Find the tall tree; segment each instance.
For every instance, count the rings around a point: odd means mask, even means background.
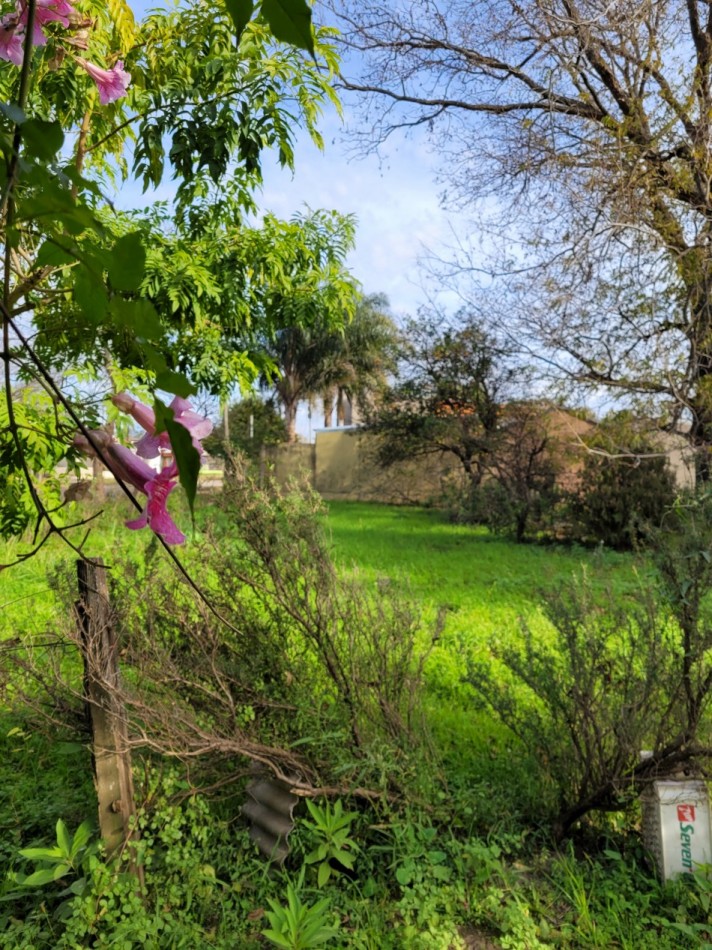
[[[259,337],[270,365],[261,377],[264,388],[273,388],[283,408],[289,441],[296,441],[296,413],[299,402],[321,392],[341,345],[343,329],[353,315],[358,296],[357,283],[345,267],[345,258],[353,246],[355,221],[352,216],[321,211],[297,216],[289,222],[282,222],[268,216],[262,229],[253,233],[248,240],[255,295],[252,302],[254,313],[261,316]]]
[[[376,392],[385,385],[389,373],[395,370],[398,330],[388,311],[388,298],[382,294],[371,294],[359,299],[353,317],[345,326],[340,339],[335,340],[336,347],[325,370],[326,389],[323,395],[325,416],[324,425],[330,427],[335,401],[337,426],[347,424],[347,409],[354,406],[364,409],[374,398]]]
[[[366,96],[370,128],[382,139],[398,126],[426,125],[443,153],[453,199],[466,202],[497,196],[482,208],[505,238],[496,268],[508,279],[505,316],[510,329],[518,304],[524,317],[516,332],[547,346],[549,359],[581,383],[659,400],[669,408],[671,424],[683,413],[689,418],[691,443],[699,449],[698,474],[709,478],[712,427],[712,6],[705,0],[629,0],[614,4],[604,0],[503,0],[473,4],[464,0],[423,0],[386,6],[369,1],[333,6],[346,27],[343,40],[364,53],[351,61],[362,73],[346,85]],[[547,265],[539,274],[532,266]]]
[[[455,456],[472,488],[479,485],[488,468],[489,456],[499,429],[502,403],[511,396],[519,373],[508,359],[507,354],[482,328],[478,319],[468,314],[460,314],[458,324],[449,328],[439,312],[409,322],[404,329],[399,362],[399,377],[395,384],[384,392],[382,399],[367,415],[368,428],[377,436],[377,458],[383,466],[418,457],[435,456]]]

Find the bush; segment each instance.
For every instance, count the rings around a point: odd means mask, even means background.
[[[662,527],[651,533],[650,548],[659,579],[657,585],[645,578],[627,602],[617,605],[613,595],[597,601],[585,576],[572,586],[546,595],[543,606],[554,636],[548,641],[524,624],[522,645],[514,647],[492,644],[492,653],[498,662],[481,661],[471,668],[470,681],[479,694],[539,762],[558,794],[557,834],[564,835],[580,818],[595,810],[623,810],[638,796],[644,783],[705,761],[712,752],[698,737],[712,698],[712,604],[712,495],[689,499],[668,512]],[[652,758],[639,761],[640,749],[652,750]],[[503,675],[501,663],[514,679]]]
[[[554,523],[558,500],[558,496],[553,484],[540,490],[531,490],[525,498],[515,494],[499,481],[490,480],[472,488],[450,507],[450,519],[456,523],[482,524],[496,534],[522,541],[529,535],[550,532]]]
[[[630,548],[643,540],[649,527],[660,523],[664,511],[672,505],[675,495],[675,479],[665,457],[655,453],[659,451],[649,436],[637,430],[632,420],[627,415],[619,414],[603,424],[591,446],[592,452],[586,456],[579,489],[572,499],[572,510],[575,526],[574,532],[581,540],[601,542],[616,549]]]
[[[637,793],[632,779],[641,748],[648,748],[654,736],[669,738],[677,731],[677,723],[668,721],[673,643],[666,629],[666,621],[652,601],[642,598],[619,608],[612,607],[612,598],[596,601],[585,577],[569,589],[547,595],[543,609],[553,628],[553,638],[548,641],[524,624],[522,645],[510,646],[491,645],[496,662],[481,661],[470,669],[470,682],[499,718],[520,738],[529,754],[537,761],[555,792],[555,826],[558,836],[567,833],[571,825],[593,808],[621,807]],[[512,676],[503,674],[501,663]]]
[[[134,744],[193,761],[209,785],[225,767],[237,781],[254,761],[305,786],[370,787],[369,795],[392,792],[418,774],[432,774],[412,764],[430,750],[421,723],[421,669],[441,622],[426,630],[417,608],[397,592],[336,571],[322,524],[322,501],[311,491],[280,492],[258,488],[252,479],[235,471],[224,488],[222,504],[208,534],[184,556],[201,592],[202,600],[166,562],[148,557],[145,563],[114,565],[110,575],[114,623],[121,635],[122,684],[106,683],[126,708]],[[82,709],[82,665],[66,665],[59,650],[51,662],[28,647],[22,655],[23,679],[13,694],[38,707],[30,693],[33,677],[69,708]],[[62,642],[80,645],[78,629],[68,625]],[[70,617],[75,581],[68,576],[66,617]]]

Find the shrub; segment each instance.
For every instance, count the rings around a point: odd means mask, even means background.
[[[675,495],[675,479],[665,457],[659,452],[650,436],[638,428],[627,414],[618,414],[602,424],[590,446],[591,452],[586,456],[579,489],[572,499],[572,511],[576,527],[574,531],[582,540],[602,542],[616,549],[629,548],[643,540],[649,526],[659,524],[664,512],[673,502]]]
[[[341,577],[335,569],[323,528],[321,500],[309,491],[280,492],[258,488],[252,479],[235,471],[225,488],[222,505],[207,536],[188,553],[186,561],[201,590],[202,600],[163,560],[117,566],[110,572],[114,621],[121,634],[122,684],[106,683],[127,709],[134,744],[204,764],[209,785],[226,764],[233,780],[240,780],[253,761],[308,788],[326,784],[347,789],[373,783],[367,794],[393,791],[418,771],[409,763],[429,752],[420,717],[422,666],[441,621],[427,631],[416,608],[394,590],[365,583],[356,573]],[[28,684],[33,676],[65,704],[82,709],[81,664],[66,666],[57,650],[56,661],[45,667],[45,653],[36,657],[29,647],[24,655],[24,681],[16,690],[32,703]],[[74,581],[67,578],[67,617],[71,616]],[[80,640],[76,627],[67,626],[64,643]]]
[[[470,682],[496,714],[523,742],[528,752],[536,757],[558,792],[557,834],[564,835],[581,818],[594,810],[622,810],[638,795],[644,783],[707,759],[712,751],[698,736],[712,696],[712,608],[708,596],[712,589],[712,495],[688,499],[667,513],[663,526],[651,533],[650,546],[658,577],[657,585],[646,578],[624,604],[611,597],[596,601],[585,576],[573,585],[545,596],[543,608],[554,633],[549,642],[524,625],[521,646],[491,645],[496,662],[480,661],[470,669]],[[652,750],[652,757],[641,762],[638,755],[643,748]],[[503,664],[514,678],[514,686],[498,664]]]

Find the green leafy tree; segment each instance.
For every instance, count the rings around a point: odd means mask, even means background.
[[[367,427],[377,438],[377,459],[383,467],[414,458],[432,456],[453,456],[459,463],[470,487],[478,486],[486,473],[489,454],[499,425],[501,402],[511,394],[516,372],[504,350],[484,332],[478,319],[470,314],[459,314],[459,325],[449,328],[441,314],[435,313],[410,322],[404,327],[399,354],[399,380],[385,391],[378,404],[367,413]]]
[[[223,424],[220,430],[203,440],[203,446],[208,453],[214,456],[227,459],[239,452],[254,461],[259,458],[261,449],[264,445],[275,445],[286,441],[286,429],[284,421],[271,400],[265,401],[254,394],[230,406],[227,412],[227,427],[223,416]]]
[[[336,61],[326,31],[313,30],[310,10],[303,0],[258,5],[237,0],[217,9],[201,2],[151,16],[138,25],[125,2],[86,3],[86,21],[29,0],[5,26],[7,40],[18,45],[0,65],[0,96],[7,100],[0,112],[0,225],[3,234],[2,349],[6,414],[2,451],[11,484],[3,497],[10,499],[5,529],[19,530],[33,518],[45,537],[64,530],[61,512],[42,472],[58,453],[46,451],[49,443],[67,444],[69,434],[80,427],[88,439],[87,409],[57,382],[56,370],[94,372],[112,363],[125,375],[134,370],[151,386],[186,397],[217,362],[203,370],[201,352],[191,357],[184,335],[194,333],[195,324],[170,322],[165,307],[156,307],[143,290],[150,275],[148,255],[157,231],[117,218],[104,196],[106,185],[130,174],[123,148],[133,138],[133,171],[146,187],[159,185],[169,172],[177,178],[176,220],[184,241],[199,239],[216,220],[253,207],[252,192],[261,179],[261,161],[265,149],[275,149],[283,165],[292,163],[292,138],[300,122],[320,145],[316,122],[324,102],[335,101],[331,85]],[[47,413],[29,428],[17,401],[23,391],[20,380],[49,393]],[[182,481],[192,499],[197,469],[194,450],[188,441],[175,450]],[[34,21],[46,32],[46,46],[23,45],[25,16],[28,33]],[[155,404],[157,423],[181,435],[160,401]],[[75,55],[88,49],[87,55],[106,63],[106,69]],[[76,136],[69,163],[64,133]],[[215,202],[219,182],[230,200]],[[229,371],[238,377],[242,364],[236,356]],[[274,38],[309,51],[312,60]]]

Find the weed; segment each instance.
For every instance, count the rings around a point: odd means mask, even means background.
[[[266,913],[271,927],[261,932],[271,943],[283,950],[305,950],[322,945],[333,939],[338,934],[338,928],[329,924],[330,918],[329,912],[330,902],[328,898],[324,898],[311,905],[303,902],[301,896],[304,880],[303,870],[296,883],[288,882],[286,889],[286,905],[281,905],[275,900],[269,899],[271,910]]]
[[[344,812],[342,802],[338,799],[333,805],[328,802],[322,807],[307,799],[306,804],[312,820],[302,822],[303,826],[311,832],[314,839],[315,847],[304,859],[306,865],[317,865],[317,884],[321,888],[328,882],[332,872],[339,873],[336,865],[353,872],[355,854],[359,851],[359,847],[351,836],[351,826],[357,814],[353,812]]]

